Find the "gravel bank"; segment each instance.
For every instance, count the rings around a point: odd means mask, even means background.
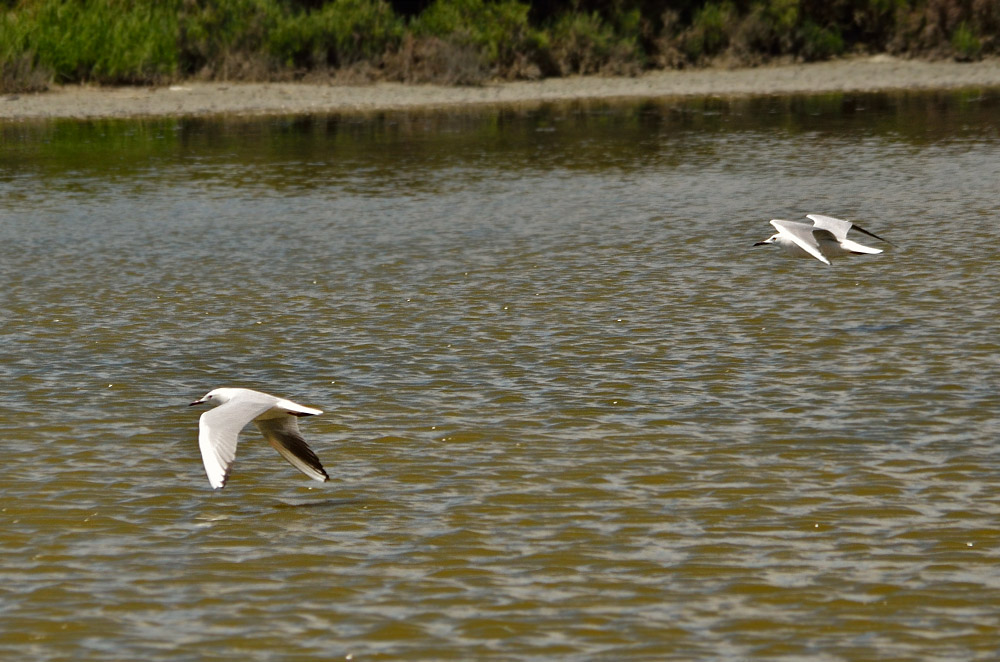
[[[11,94],[0,97],[0,120],[177,116],[200,116],[220,114],[261,115],[370,111],[417,108],[437,108],[483,104],[516,104],[589,99],[660,98],[709,95],[732,96],[803,93],[1000,87],[1000,59],[991,59],[973,63],[913,61],[879,56],[818,63],[739,69],[714,69],[656,72],[633,78],[577,77],[528,82],[495,83],[477,87],[455,87],[385,83],[354,86],[290,83],[245,83],[193,82],[159,88],[66,86],[37,94]]]

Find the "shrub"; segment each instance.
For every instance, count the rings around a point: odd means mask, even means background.
[[[276,66],[267,48],[269,36],[282,18],[281,8],[272,0],[184,0],[179,20],[178,38],[181,71],[186,74],[194,74],[211,78],[257,79],[266,77]]]
[[[435,0],[411,25],[415,37],[431,37],[460,46],[472,46],[479,50],[488,65],[501,74],[516,62],[519,53],[538,49],[542,39],[530,26],[528,18],[530,5],[513,0],[500,0],[496,2],[487,2],[483,0]]]
[[[472,45],[447,41],[431,36],[415,37],[409,33],[404,35],[399,49],[386,55],[383,75],[388,78],[405,82],[424,83],[434,83],[452,85],[478,85],[489,76],[488,67],[480,50]]]
[[[844,49],[844,42],[836,28],[830,29],[821,27],[811,21],[805,21],[799,32],[801,36],[801,44],[799,51],[802,57],[807,60],[823,60],[841,54]]]
[[[557,19],[550,32],[551,53],[560,74],[634,73],[638,70],[641,56],[638,44],[639,26],[639,13],[635,11],[626,13],[621,26],[616,30],[614,26],[603,20],[598,13],[564,13]]]
[[[745,61],[758,61],[763,58],[795,52],[796,37],[800,14],[798,0],[773,0],[768,3],[755,3],[747,16],[742,19],[735,33],[731,38],[731,47],[739,58]]]
[[[53,77],[51,70],[36,65],[34,56],[31,52],[10,56],[0,54],[0,93],[40,92],[46,90]]]
[[[399,48],[405,26],[386,0],[334,0],[311,12],[300,12],[281,21],[275,26],[268,40],[269,50],[277,60],[291,66],[321,67],[330,66],[345,66],[365,60],[378,60],[387,50]]]
[[[835,24],[842,30],[848,33],[853,42],[865,45],[868,50],[884,50],[891,39],[909,3],[905,0],[859,0],[854,6],[838,15],[830,24]]]
[[[40,71],[49,71],[58,82],[91,81],[103,83],[133,83],[154,82],[173,75],[177,66],[177,54],[174,36],[177,31],[177,14],[171,3],[124,3],[108,0],[94,0],[88,3],[44,0],[40,2],[19,5],[18,11],[7,14],[4,19],[2,37],[4,70],[16,69],[31,76]]]
[[[736,16],[735,8],[728,2],[721,3],[709,2],[695,13],[690,27],[682,36],[682,49],[690,60],[696,62],[720,54],[729,44],[729,35],[734,31],[734,23]]]
[[[964,21],[955,30],[952,35],[950,42],[954,50],[956,59],[967,61],[977,59],[980,55],[982,49],[982,45],[979,39]]]

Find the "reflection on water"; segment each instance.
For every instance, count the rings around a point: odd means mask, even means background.
[[[30,659],[483,659],[993,659],[1000,602],[998,420],[1000,372],[995,250],[1000,172],[996,91],[957,94],[826,96],[275,119],[63,122],[0,125],[1,443],[0,574],[5,589],[0,651]],[[227,489],[213,493],[200,466],[191,398],[221,384],[262,388],[327,411],[309,422],[308,437],[333,477],[322,487],[297,474],[248,429]],[[881,255],[844,259],[832,267],[749,246],[769,235],[771,217],[799,218],[809,211],[844,216],[897,243]]]

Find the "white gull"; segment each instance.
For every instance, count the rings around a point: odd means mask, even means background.
[[[266,439],[287,461],[304,474],[322,483],[329,479],[317,456],[308,446],[299,432],[297,417],[322,414],[321,410],[304,406],[265,393],[243,388],[216,388],[190,405],[210,404],[217,406],[201,415],[199,423],[199,444],[207,475],[213,488],[224,488],[235,458],[238,434],[252,420]]]
[[[765,240],[755,243],[754,246],[777,244],[790,254],[797,257],[813,257],[828,265],[832,258],[853,254],[880,254],[883,250],[863,245],[847,238],[848,231],[852,228],[869,236],[891,244],[892,243],[848,221],[819,214],[807,214],[813,224],[776,219],[769,222],[778,232]]]

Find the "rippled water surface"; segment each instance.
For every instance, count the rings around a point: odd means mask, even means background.
[[[257,120],[172,120],[0,125],[0,396],[0,652],[6,660],[197,660],[995,660],[1000,652],[1000,262],[1000,92],[725,100]],[[297,473],[248,428],[227,488],[211,490],[198,455],[197,412],[186,404],[222,384],[259,388],[326,410],[301,426],[333,478],[321,485]],[[769,218],[799,218],[810,211],[850,218],[893,242],[882,255],[847,258],[830,267],[751,244],[770,235]]]

